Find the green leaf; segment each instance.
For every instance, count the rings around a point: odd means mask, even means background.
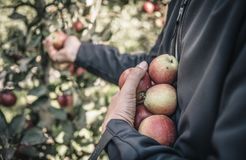
[[[26,16],[22,15],[22,14],[15,12],[13,12],[10,16],[9,14],[9,18],[16,20],[21,20],[25,22],[26,24],[27,20]]]
[[[33,158],[34,157],[38,157],[39,156],[39,152],[38,151],[35,147],[31,146],[28,146],[22,145],[18,148],[18,152],[22,154]]]
[[[33,110],[38,111],[43,108],[46,108],[49,104],[48,105],[49,100],[47,96],[44,96],[40,97],[35,101],[30,105],[32,106],[30,106]]]
[[[63,138],[65,144],[68,144],[72,138],[73,137],[74,129],[73,125],[71,121],[64,121],[66,122],[62,123],[63,130],[65,133],[64,137]]]
[[[9,148],[5,149],[1,149],[0,152],[0,156],[1,154],[0,159],[8,160],[12,160],[14,156],[15,150],[12,148]]]
[[[29,65],[33,63],[35,59],[35,57],[29,57],[27,58],[22,58],[22,59],[18,61],[19,67],[19,68],[21,71],[22,72],[28,72],[30,68],[30,66]]]
[[[35,145],[44,143],[47,139],[41,129],[37,128],[31,128],[30,130],[26,131],[26,132],[23,137],[21,141],[21,144],[26,145]]]
[[[55,119],[62,120],[66,120],[67,118],[66,112],[63,110],[52,107],[49,108],[50,113],[52,113],[55,118]]]
[[[35,88],[34,88],[31,90],[30,90],[28,94],[30,95],[34,95],[35,96],[40,97],[47,94],[48,92],[48,90],[46,86],[40,86]]]
[[[14,135],[19,134],[23,131],[25,124],[25,119],[23,115],[18,115],[14,117],[9,125],[9,134],[10,132],[11,136],[16,136]]]
[[[13,82],[17,83],[24,80],[26,77],[28,73],[26,72],[21,72],[19,73],[14,73],[13,75],[13,79],[12,77]]]
[[[78,111],[77,112],[78,114],[73,121],[74,124],[77,130],[78,129],[79,130],[85,127],[86,125],[86,120],[85,111],[81,109]]]
[[[2,112],[1,110],[0,112],[0,135],[8,133],[8,131],[7,122],[3,113]]]

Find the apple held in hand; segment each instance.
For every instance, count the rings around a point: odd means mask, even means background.
[[[143,9],[145,12],[150,14],[154,12],[155,8],[154,4],[152,2],[146,1],[143,6]]]
[[[173,144],[175,140],[176,136],[176,131],[175,126],[172,120],[166,116],[164,115],[153,115],[144,119],[141,123],[139,127],[139,131],[141,134],[149,137],[152,138],[158,142],[163,145],[167,145],[169,146]]]
[[[151,83],[151,81],[149,76],[148,73],[146,73],[139,83],[138,87],[137,88],[137,93],[141,92],[145,92],[149,87],[150,89]],[[133,68],[129,68],[124,71],[122,73],[119,79],[118,84],[121,89],[122,87],[123,86],[125,82],[127,77]]]
[[[50,36],[51,41],[55,49],[59,50],[62,49],[67,38],[67,36],[64,32],[60,31],[55,31],[57,32],[53,32]]]
[[[166,54],[164,54],[157,57],[150,63],[149,70],[149,74],[152,80],[157,84],[167,83],[171,84],[175,79],[177,74],[178,66],[178,62],[176,58],[174,56]]]
[[[159,84],[154,86],[153,86],[147,90],[144,101],[144,104],[149,111],[154,114],[160,114],[171,115],[175,111],[177,103],[177,99],[176,92],[175,88],[168,84]]]
[[[73,105],[73,96],[71,95],[64,94],[59,96],[58,95],[57,100],[59,104],[62,108],[68,107],[72,107]]]
[[[135,118],[134,122],[134,126],[137,130],[138,129],[140,124],[142,121],[143,120],[148,117],[152,115],[145,107],[144,105],[138,105],[136,108]]]
[[[0,104],[1,104],[6,107],[10,107],[14,106],[17,100],[17,97],[16,96],[12,91],[8,90],[3,90],[5,91],[1,91],[0,94]]]

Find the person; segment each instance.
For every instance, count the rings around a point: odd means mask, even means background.
[[[113,97],[103,124],[103,134],[98,146],[93,154],[91,159],[96,159],[102,149],[106,150],[110,159],[125,160],[141,159],[154,160],[162,159],[171,160],[189,160],[193,159],[198,160],[213,160],[217,159],[226,160],[242,160],[246,159],[245,147],[246,145],[246,70],[246,1],[216,0],[211,1],[197,0],[172,0],[169,6],[167,23],[149,54],[145,53],[139,55],[119,54],[118,50],[112,47],[87,43],[80,43],[77,38],[72,36],[67,39],[64,49],[58,51],[54,49],[48,40],[45,40],[44,44],[50,56],[54,61],[65,62],[72,62],[105,79],[113,83],[117,83],[119,76],[124,69],[131,67],[135,67],[128,77],[122,89]],[[161,145],[151,138],[141,135],[133,127],[136,97],[136,87],[141,78],[147,70],[148,65],[153,58],[164,53],[172,54],[178,59],[179,63],[177,82],[177,90],[178,104],[176,112],[172,116],[177,128],[177,137],[173,146],[169,146]]]

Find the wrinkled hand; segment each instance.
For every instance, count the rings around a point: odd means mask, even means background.
[[[73,63],[75,60],[81,43],[77,37],[73,36],[69,36],[66,40],[64,44],[64,47],[60,50],[55,49],[53,45],[50,37],[47,37],[43,42],[44,47],[48,53],[48,54],[52,61],[60,63],[65,63],[63,62],[69,63]]]
[[[140,81],[147,71],[148,65],[145,61],[143,61],[132,70],[128,76],[123,86],[120,91],[115,94],[112,98],[111,104],[108,108],[108,110],[102,126],[102,132],[104,132],[108,122],[112,119],[119,119],[123,120],[127,122],[132,126],[133,126],[136,109],[136,90],[138,85]]]

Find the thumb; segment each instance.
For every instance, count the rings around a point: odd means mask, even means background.
[[[127,94],[131,93],[135,94],[136,92],[136,90],[141,79],[142,79],[146,72],[147,71],[148,65],[146,61],[143,61],[134,68],[131,71],[129,75],[128,75],[126,80],[121,90],[123,92]]]

